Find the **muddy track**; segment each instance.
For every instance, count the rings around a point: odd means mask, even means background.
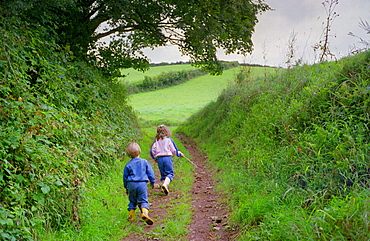
[[[203,155],[199,152],[197,144],[189,138],[183,135],[178,136],[178,138],[183,144],[189,153],[192,161],[196,164],[195,173],[194,172],[195,178],[192,189],[192,205],[194,210],[192,222],[189,228],[191,232],[187,239],[192,241],[211,240],[220,240],[224,241],[229,240],[235,240],[236,234],[228,224],[230,211],[229,208],[223,201],[226,197],[215,191],[214,187],[216,183],[212,176],[212,172],[207,168],[206,161],[207,157]]]
[[[207,168],[206,161],[207,157],[203,155],[199,152],[197,144],[189,138],[183,135],[176,136],[183,144],[190,155],[190,159],[196,166],[194,172],[194,181],[192,189],[192,207],[193,213],[192,218],[192,222],[188,228],[189,234],[186,240],[193,241],[216,240],[228,241],[229,240],[235,240],[237,234],[228,224],[230,211],[228,205],[222,202],[226,197],[217,192],[214,188],[215,182],[212,176],[212,172]],[[145,225],[143,232],[139,236],[136,232],[134,237],[131,236],[120,240],[128,241],[161,240],[160,238],[151,236],[150,233],[158,226],[166,229],[166,224],[161,222],[162,218],[166,216],[166,208],[162,208],[164,204],[169,203],[169,199],[181,195],[174,190],[167,196],[163,195],[160,189],[156,188],[149,191],[151,208],[150,215],[155,221],[153,226]],[[157,178],[160,173],[156,173]],[[155,167],[155,163],[151,163]]]

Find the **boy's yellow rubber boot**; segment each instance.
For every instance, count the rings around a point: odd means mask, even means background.
[[[153,221],[148,215],[149,210],[146,208],[142,208],[142,218],[148,225],[152,225],[153,223]]]
[[[134,222],[135,216],[135,210],[131,210],[130,209],[129,214],[127,218],[128,221],[130,222]]]

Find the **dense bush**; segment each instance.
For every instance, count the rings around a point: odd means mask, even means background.
[[[260,80],[240,79],[244,74],[238,75],[237,84],[224,91],[217,101],[212,103],[187,121],[179,130],[196,139],[209,156],[211,164],[222,170],[220,176],[223,189],[230,196],[231,206],[234,207],[233,218],[234,222],[244,229],[241,238],[251,240],[369,240],[369,221],[370,149],[370,111],[369,107],[370,93],[369,69],[370,65],[370,51],[359,55],[336,62],[316,64],[311,66],[297,67],[287,71],[279,77]]]
[[[30,29],[26,24],[15,17],[5,19],[0,17],[0,135],[0,240],[27,240],[36,238],[35,230],[52,229],[59,229],[70,223],[79,224],[79,204],[83,196],[82,187],[91,175],[101,175],[107,171],[112,163],[122,154],[124,145],[129,141],[137,138],[138,130],[136,124],[136,118],[131,108],[127,106],[125,93],[113,80],[103,78],[99,72],[85,63],[74,61],[73,53],[69,51],[68,47],[58,46],[49,35],[44,35],[44,27]]]

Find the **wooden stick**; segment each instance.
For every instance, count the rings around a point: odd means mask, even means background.
[[[190,162],[196,169],[197,167],[195,163],[194,163],[188,158],[184,156],[183,156],[186,160]]]

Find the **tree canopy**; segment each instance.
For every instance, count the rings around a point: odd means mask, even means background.
[[[52,34],[56,34],[58,43],[69,46],[76,56],[93,59],[95,64],[102,66],[110,73],[115,69],[133,67],[139,69],[147,68],[148,58],[140,51],[148,47],[153,48],[170,44],[178,46],[181,53],[189,57],[194,65],[215,74],[221,73],[222,69],[216,58],[217,49],[222,49],[227,53],[246,54],[252,52],[253,46],[251,38],[255,26],[258,21],[257,15],[271,8],[261,0],[235,0],[229,1],[221,0],[127,0],[11,0],[0,3],[10,14],[15,14],[37,27],[43,27]],[[109,37],[109,45],[103,45],[101,40]]]

